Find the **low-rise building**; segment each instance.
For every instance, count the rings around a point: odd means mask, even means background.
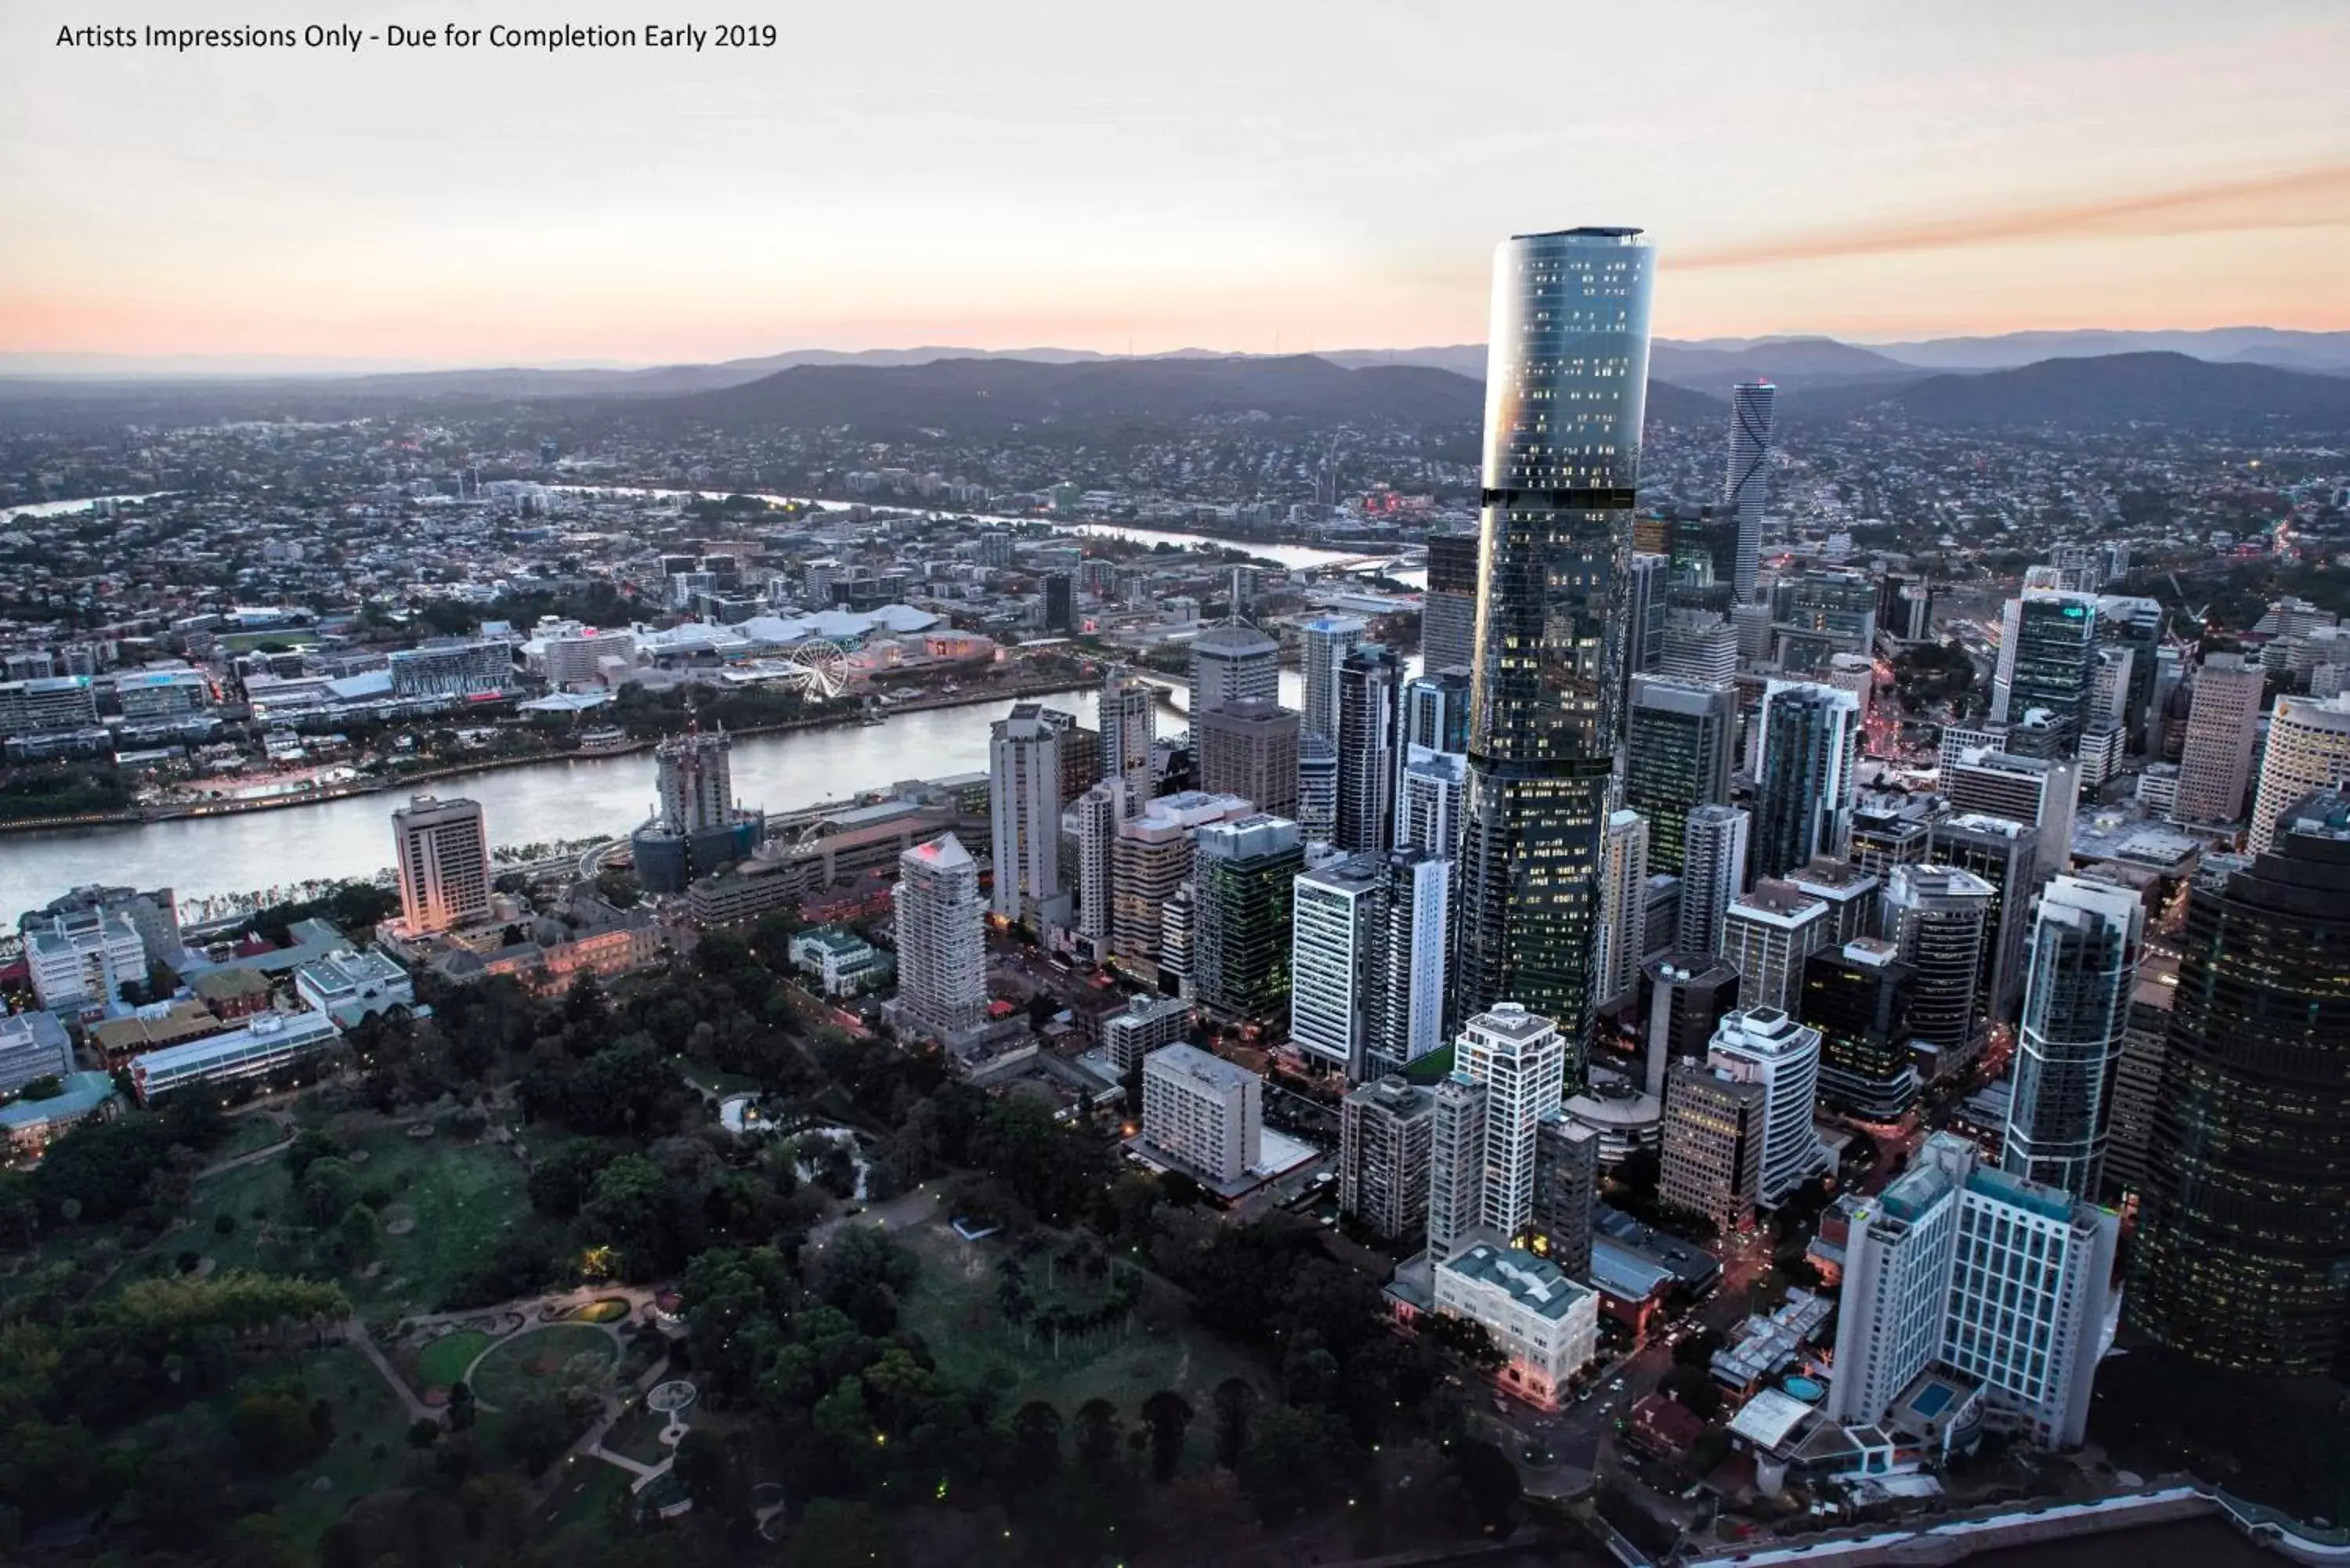
[[[1099,1027],[1106,1055],[1121,1075],[1139,1066],[1150,1054],[1165,1046],[1181,1042],[1192,1024],[1193,1013],[1191,1004],[1180,998],[1136,995],[1123,1011],[1103,1017]]]
[[[102,1117],[115,1114],[120,1097],[111,1075],[98,1071],[65,1074],[59,1082],[59,1092],[45,1098],[20,1098],[0,1106],[0,1139],[9,1158],[21,1161],[37,1158],[49,1142],[71,1126],[94,1116]]]
[[[1507,1360],[1496,1376],[1497,1386],[1544,1408],[1555,1407],[1567,1382],[1596,1356],[1597,1348],[1597,1298],[1596,1293],[1543,1258],[1481,1241],[1435,1266],[1433,1272],[1434,1310],[1475,1323],[1485,1328]]]
[[[374,949],[360,952],[345,948],[296,969],[294,988],[307,1006],[331,1016],[338,1024],[348,1029],[365,1017],[389,1012],[391,1008],[414,1006],[413,983],[408,971],[387,955]]]
[[[788,951],[795,968],[817,981],[825,995],[846,996],[887,978],[891,966],[886,956],[871,943],[841,927],[827,926],[804,931],[792,938]]]
[[[341,1033],[331,1018],[321,1012],[272,1012],[254,1016],[240,1028],[189,1044],[149,1052],[136,1058],[130,1066],[133,1089],[142,1106],[162,1096],[195,1086],[265,1076],[288,1069],[338,1039]]]
[[[15,1095],[28,1084],[48,1077],[61,1078],[72,1069],[73,1053],[68,1033],[57,1018],[47,1012],[36,1012],[0,1016],[0,1096]]]

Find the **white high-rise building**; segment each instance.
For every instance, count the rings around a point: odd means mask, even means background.
[[[1769,497],[1775,387],[1767,381],[1737,383],[1732,391],[1727,476],[1723,501],[1734,516],[1738,532],[1733,582],[1739,601],[1752,600],[1756,593],[1763,514]]]
[[[1075,722],[1070,715],[1024,701],[993,726],[991,740],[991,814],[993,877],[992,909],[999,919],[1044,928],[1051,909],[1065,892],[1060,858],[1062,815],[1062,733]]]
[[[1291,1040],[1298,1047],[1361,1083],[1398,1070],[1440,1047],[1444,1012],[1451,863],[1413,850],[1351,856],[1295,877],[1292,898]]]
[[[1703,805],[1689,814],[1683,836],[1684,857],[1674,950],[1680,952],[1719,955],[1723,950],[1725,920],[1743,888],[1752,818],[1746,810],[1720,805]]]
[[[1663,629],[1657,674],[1703,685],[1727,685],[1736,678],[1739,655],[1737,629],[1717,612],[1693,609],[1669,610]]]
[[[1947,1132],[1928,1137],[1913,1165],[1877,1196],[1846,1199],[1847,1229],[1833,1377],[1825,1413],[1847,1426],[1879,1422],[1922,1374],[1937,1366],[1981,1386],[1992,1420],[2040,1444],[2071,1448],[2083,1440],[2109,1307],[2118,1227],[2116,1215],[2053,1189],[1981,1166],[1974,1145]]]
[[[2248,850],[2256,855],[2272,847],[2278,824],[2287,810],[2314,791],[2340,787],[2350,781],[2350,694],[2324,699],[2281,696],[2271,717],[2248,839]]]
[[[2265,675],[2260,665],[2237,653],[2207,654],[2196,674],[2180,760],[2176,817],[2182,822],[2226,824],[2236,820],[2242,809],[2265,685]]]
[[[411,934],[435,932],[486,919],[490,911],[491,879],[484,819],[481,805],[469,799],[439,800],[430,795],[418,795],[392,815],[404,927]]]
[[[97,1010],[119,1001],[125,982],[146,983],[149,964],[140,935],[130,914],[120,909],[85,909],[56,913],[30,922],[24,929],[24,950],[35,996],[41,1008],[53,1012]]]
[[[1303,684],[1303,732],[1322,735],[1335,743],[1338,737],[1340,670],[1346,659],[1368,631],[1366,621],[1343,616],[1322,616],[1305,623],[1300,631]]]
[[[1646,920],[1649,832],[1648,820],[1636,811],[1621,810],[1609,815],[1603,842],[1600,891],[1602,904],[1594,963],[1596,998],[1603,1004],[1629,994],[1637,986],[1647,950]]]
[[[2064,875],[2055,877],[2043,894],[2029,945],[2022,1015],[2013,1064],[2011,1106],[2002,1146],[2002,1167],[2010,1172],[2085,1199],[2098,1191],[2113,1088],[2137,979],[2144,925],[2144,906],[2133,890]]]
[[[976,864],[951,834],[905,850],[899,857],[899,878],[894,896],[899,1009],[919,1030],[944,1036],[975,1028],[983,1019],[986,1006],[983,908],[979,893]]]
[[[1408,761],[1401,774],[1401,787],[1397,805],[1394,846],[1399,849],[1414,849],[1449,859],[1458,857],[1462,826],[1462,801],[1467,781],[1467,760],[1465,755],[1411,748],[1420,753]]]
[[[1152,794],[1151,753],[1154,736],[1158,691],[1121,669],[1114,669],[1106,680],[1098,702],[1103,776],[1123,781],[1128,811],[1137,811]]]
[[[1104,779],[1077,798],[1063,815],[1063,836],[1074,850],[1073,888],[1075,901],[1070,929],[1088,949],[1089,955],[1097,961],[1106,956],[1112,930],[1115,847],[1118,826],[1126,816],[1128,795],[1119,780]]]
[[[1767,1094],[1759,1203],[1775,1208],[1812,1177],[1832,1168],[1828,1154],[1814,1129],[1821,1042],[1820,1033],[1774,1008],[1736,1010],[1724,1017],[1709,1044],[1707,1065],[1736,1080],[1762,1085]]]
[[[1568,1046],[1555,1021],[1532,1013],[1518,1003],[1504,1002],[1468,1020],[1456,1043],[1456,1072],[1485,1089],[1485,1161],[1479,1210],[1482,1228],[1507,1241],[1531,1217],[1534,1194],[1536,1137],[1541,1119],[1561,1110]]]
[[[1292,1044],[1315,1058],[1343,1070],[1359,1065],[1367,1051],[1367,952],[1370,945],[1381,872],[1377,857],[1358,855],[1296,876],[1293,892],[1290,1035]]]

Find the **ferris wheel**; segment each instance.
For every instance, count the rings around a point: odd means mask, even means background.
[[[849,678],[848,652],[841,644],[819,639],[802,644],[785,654],[785,662],[791,667],[787,680],[796,689],[808,696],[828,699],[838,698],[847,692]]]

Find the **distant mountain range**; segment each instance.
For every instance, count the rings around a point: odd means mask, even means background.
[[[2051,426],[2078,431],[2146,423],[2232,431],[2291,428],[2331,431],[2350,430],[2350,376],[2312,375],[2254,363],[2212,363],[2176,352],[2138,352],[2091,358],[2051,358],[2020,368],[1974,374],[1942,374],[1901,385],[1846,411],[1894,412],[1921,423],[1955,428]]]

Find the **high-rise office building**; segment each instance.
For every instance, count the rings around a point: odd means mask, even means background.
[[[1065,637],[1072,635],[1076,628],[1074,583],[1067,573],[1048,573],[1042,578],[1042,602],[1045,632],[1051,637]]]
[[[1465,669],[1426,672],[1407,681],[1403,689],[1399,742],[1404,748],[1462,754],[1467,753],[1471,682]]]
[[[1402,662],[1393,650],[1378,644],[1362,643],[1351,649],[1340,664],[1335,739],[1338,757],[1336,819],[1333,846],[1350,854],[1386,848],[1391,840],[1394,796],[1399,772],[1399,736]]]
[[[1075,728],[1073,716],[1033,702],[1021,702],[993,726],[991,737],[991,818],[994,877],[992,907],[998,918],[1042,929],[1065,893],[1060,860],[1064,773],[1062,753],[1064,734]]]
[[[2266,678],[2259,663],[2234,653],[2206,654],[2194,679],[2190,709],[2181,754],[2175,816],[2181,822],[2224,824],[2237,820],[2243,807]]]
[[[1994,889],[1980,877],[1956,867],[1907,864],[1892,868],[1886,890],[1884,937],[1916,973],[1909,1016],[1911,1038],[1919,1045],[1929,1077],[1945,1078],[1972,1060],[1977,1042],[1975,1005]]]
[[[2256,856],[2272,847],[2277,824],[2286,810],[2314,791],[2337,788],[2350,783],[2350,694],[2324,699],[2280,696],[2272,713],[2262,756],[2260,777],[2247,841],[2247,849]]]
[[[1740,1081],[1762,1085],[1766,1093],[1760,1181],[1754,1198],[1763,1207],[1776,1207],[1813,1177],[1831,1168],[1831,1158],[1814,1128],[1821,1043],[1820,1034],[1776,1008],[1747,1008],[1726,1014],[1709,1045],[1707,1066]]]
[[[983,916],[976,865],[960,842],[951,833],[901,852],[894,902],[899,1009],[919,1032],[949,1037],[976,1027],[983,1019],[987,1002]]]
[[[1602,839],[1619,731],[1622,618],[1645,399],[1653,253],[1636,230],[1587,228],[1513,237],[1496,251],[1482,470],[1483,537],[1457,960],[1461,1004],[1471,1012],[1510,999],[1559,1023],[1579,1049],[1590,1024]]]
[[[1441,1048],[1447,1022],[1453,861],[1414,849],[1398,849],[1379,856],[1379,881],[1374,896],[1366,970],[1369,982],[1364,1033],[1368,1064],[1360,1072],[1393,1071]]]
[[[1723,495],[1725,507],[1734,515],[1738,531],[1734,584],[1736,596],[1742,602],[1754,598],[1758,581],[1763,516],[1769,498],[1775,387],[1767,381],[1738,383],[1732,389],[1728,471]]]
[[[1622,656],[1626,689],[1617,696],[1619,712],[1629,703],[1629,681],[1637,675],[1655,672],[1662,659],[1664,628],[1669,610],[1669,558],[1663,555],[1636,550],[1629,560]]]
[[[2281,813],[2269,847],[2244,868],[2215,874],[2191,889],[2134,1254],[2131,1317],[2158,1341],[2195,1358],[2263,1375],[2341,1377],[2350,1350],[2350,1156],[2343,1137],[2350,1115],[2350,794],[2318,791]]]
[[[1326,614],[1307,622],[1299,629],[1303,688],[1302,728],[1305,733],[1321,735],[1336,742],[1338,732],[1340,669],[1367,631],[1367,623],[1354,618]]]
[[[1297,823],[1261,814],[1200,827],[1195,837],[1192,996],[1199,1004],[1229,1017],[1265,1020],[1285,1012],[1288,1003],[1293,883],[1304,862],[1303,842]]]
[[[1981,1164],[1977,1148],[1964,1138],[1945,1132],[1928,1138],[1914,1165],[1877,1196],[1846,1199],[1847,1237],[1839,1303],[1834,1378],[1825,1410],[1837,1422],[1864,1426],[1882,1420],[1930,1367],[1942,1367],[1982,1386],[1992,1423],[2049,1447],[2073,1447],[2083,1441],[2109,1305],[2119,1222],[2113,1213]]]
[[[1683,835],[1688,815],[1699,806],[1728,804],[1734,755],[1737,712],[1734,695],[1729,686],[1690,681],[1669,677],[1637,674],[1631,678],[1626,736],[1625,805],[1647,815],[1650,825],[1650,863],[1652,870],[1679,874],[1684,862]]]
[[[1214,625],[1200,632],[1191,641],[1191,680],[1188,712],[1195,725],[1201,714],[1229,703],[1251,698],[1277,703],[1281,645],[1272,638],[1246,624]]]
[[[1734,899],[1725,917],[1721,953],[1740,973],[1742,1003],[1747,1008],[1794,1012],[1806,963],[1812,953],[1831,946],[1835,934],[1830,905],[1783,880],[1765,878],[1750,893]]]
[[[1296,876],[1293,897],[1290,1031],[1293,1044],[1358,1083],[1399,1071],[1442,1046],[1445,1006],[1450,863],[1415,851],[1372,852],[1339,859]]]
[[[1488,1086],[1457,1071],[1440,1081],[1431,1091],[1435,1107],[1431,1131],[1428,1210],[1428,1241],[1430,1259],[1440,1262],[1454,1254],[1480,1233],[1482,1221],[1486,1175]]]
[[[1736,677],[1739,656],[1737,630],[1721,614],[1701,608],[1669,609],[1661,634],[1660,650],[1655,672],[1666,677],[1705,684],[1727,684]]]
[[[1151,799],[1141,813],[1119,819],[1110,845],[1110,950],[1122,968],[1144,981],[1157,980],[1165,990],[1167,916],[1181,888],[1195,876],[1195,834],[1208,825],[1238,820],[1254,814],[1253,804],[1237,795],[1186,792]]]
[[[1543,1118],[1536,1130],[1534,1197],[1525,1240],[1526,1248],[1550,1262],[1571,1279],[1588,1281],[1590,1273],[1597,1176],[1598,1136],[1594,1130],[1561,1115]]]
[[[1643,1093],[1662,1099],[1666,1067],[1670,1062],[1701,1058],[1721,1019],[1739,1005],[1741,981],[1736,969],[1715,954],[1672,951],[1650,960],[1644,967],[1645,999],[1642,1014]]]
[[[1744,887],[1752,819],[1748,811],[1722,805],[1700,806],[1688,815],[1683,833],[1684,852],[1675,948],[1683,952],[1719,954],[1723,950],[1724,921]]]
[[[748,857],[758,846],[764,825],[761,813],[735,805],[731,788],[731,740],[723,731],[692,731],[665,737],[655,748],[657,796],[652,819],[629,836],[636,878],[649,892],[681,893],[694,877]]]
[[[1104,778],[1122,781],[1129,810],[1138,810],[1152,793],[1151,753],[1155,733],[1157,690],[1121,669],[1113,669],[1106,679],[1099,698],[1099,718]]]
[[[1456,1043],[1456,1072],[1484,1089],[1484,1158],[1479,1220],[1483,1229],[1506,1242],[1531,1219],[1534,1191],[1536,1140],[1540,1122],[1560,1111],[1571,1049],[1556,1023],[1506,1001],[1469,1019]]]
[[[1944,818],[1933,825],[1930,861],[1972,873],[1991,887],[1994,895],[1986,914],[1985,950],[1978,985],[1977,1006],[1994,1023],[2012,1023],[2022,996],[2025,974],[2025,953],[2033,894],[2043,879],[2038,874],[2038,837],[2029,825],[2002,817],[1965,811]]]
[[[1911,795],[1885,792],[1862,792],[1856,796],[1849,861],[1857,869],[1885,877],[1894,865],[1919,863],[1930,858],[1930,830],[1938,803],[1931,795]]]
[[[1192,721],[1198,788],[1210,793],[1236,794],[1253,802],[1261,811],[1294,819],[1297,812],[1299,715],[1268,699],[1244,699],[1193,714]]]
[[[1821,1034],[1820,1099],[1866,1122],[1897,1122],[1915,1102],[1918,1084],[1909,1045],[1908,1014],[1915,977],[1892,943],[1872,937],[1859,937],[1810,955],[1805,961],[1799,1000],[1799,1017]]]
[[[2042,894],[2030,940],[2022,1016],[2012,1068],[2010,1112],[2002,1146],[2003,1169],[2080,1198],[2094,1198],[2099,1189],[2112,1093],[2137,971],[2144,922],[2144,907],[2132,890],[2064,875],[2055,877]]]
[[[1064,859],[1067,861],[1074,903],[1069,928],[1097,961],[1107,956],[1113,921],[1114,856],[1118,827],[1126,815],[1127,797],[1121,784],[1107,779],[1092,787],[1069,805],[1063,816]]]
[[[2098,636],[2106,645],[2129,652],[2128,678],[2122,701],[2122,722],[2128,749],[2133,754],[2146,754],[2158,656],[2167,627],[2168,612],[2157,599],[2137,597],[2105,596],[2098,599]]]
[[[1657,1199],[1667,1207],[1703,1217],[1725,1236],[1745,1227],[1752,1219],[1761,1189],[1769,1105],[1768,1087],[1694,1061],[1673,1064],[1666,1077]]]
[[[442,800],[421,794],[391,814],[404,928],[411,934],[436,932],[489,919],[491,881],[484,817],[480,805],[468,799]]]
[[[1338,1177],[1339,1212],[1357,1218],[1373,1234],[1389,1241],[1421,1233],[1427,1226],[1431,1179],[1431,1162],[1437,1106],[1434,1093],[1395,1075],[1359,1086],[1341,1102],[1341,1145]]]
[[[2178,959],[2151,951],[2141,962],[2116,1068],[2102,1173],[2106,1193],[2115,1199],[2144,1191],[2150,1179],[2154,1128],[2158,1111],[2178,975]]]
[[[1815,683],[1771,680],[1766,688],[1760,721],[1762,737],[1752,858],[1757,876],[1781,877],[1819,856],[1841,857],[1848,848],[1858,739],[1858,704],[1850,691]]]
[[[1336,742],[1327,736],[1300,730],[1296,794],[1298,807],[1296,820],[1306,842],[1329,846],[1337,832],[1339,755]]]
[[[1474,660],[1479,540],[1474,533],[1438,533],[1428,536],[1427,587],[1422,600],[1421,645],[1424,669],[1433,675],[1450,670],[1469,670]]]
[[[2063,755],[2069,756],[2085,726],[2094,701],[2097,641],[2097,598],[2093,595],[2027,587],[2020,597],[2007,602],[1992,691],[1991,718],[2003,722],[2021,722],[2034,710],[2046,711]]]
[[[1649,835],[1648,819],[1636,811],[1623,810],[1609,815],[1603,845],[1600,921],[1594,963],[1596,1001],[1606,1004],[1631,995],[1637,988],[1647,950],[1646,916],[1648,894]]]
[[[1855,939],[1877,935],[1881,928],[1882,877],[1841,860],[1816,858],[1781,879],[1804,894],[1820,900],[1828,907],[1828,936],[1824,947],[1838,947]]]
[[[1430,751],[1409,762],[1403,771],[1397,807],[1394,844],[1397,849],[1417,849],[1449,859],[1457,858],[1460,850],[1468,766],[1465,755]]]
[[[2074,763],[1970,748],[1963,752],[1957,763],[1942,769],[1942,792],[1953,812],[2003,817],[2034,826],[2038,839],[2033,875],[2043,879],[2069,868],[2077,803],[2077,773]]]

